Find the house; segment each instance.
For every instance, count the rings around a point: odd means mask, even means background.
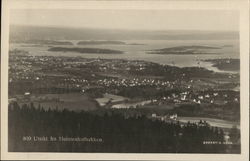
[[[185,95],[181,95],[181,100],[184,101],[186,100],[186,95],[184,94]]]
[[[205,98],[210,98],[210,96],[211,95],[207,94],[206,93]]]
[[[177,114],[174,114],[169,117],[169,118],[173,120],[177,120]]]
[[[203,100],[205,98],[202,96],[198,96],[199,99]]]
[[[25,96],[29,96],[30,94],[30,92],[25,92],[24,94]]]
[[[153,112],[152,117],[156,118],[158,116],[154,113]]]

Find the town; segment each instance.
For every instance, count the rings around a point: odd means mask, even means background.
[[[64,57],[42,56],[30,56],[27,52],[18,50],[10,51],[9,76],[9,102],[18,101],[16,102],[27,103],[33,102],[38,105],[54,107],[54,105],[59,103],[63,104],[68,101],[64,100],[65,95],[71,96],[72,92],[83,96],[96,103],[92,103],[93,109],[101,108],[140,108],[138,109],[148,108],[156,110],[162,108],[169,112],[171,111],[183,115],[191,115],[189,109],[183,107],[192,105],[201,107],[202,111],[193,112],[192,115],[197,116],[209,114],[213,117],[231,120],[239,120],[240,99],[239,88],[239,74],[221,74],[212,72],[202,68],[181,68],[173,66],[161,65],[154,63],[136,60],[108,59],[90,59],[79,57]],[[49,93],[49,97],[41,97]],[[73,95],[74,98],[79,96]],[[147,114],[152,115],[152,112]],[[72,108],[67,106],[66,108]],[[84,107],[80,107],[84,110]]]

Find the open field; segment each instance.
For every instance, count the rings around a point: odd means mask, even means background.
[[[100,104],[98,105],[103,106],[110,102],[111,103],[124,102],[122,101],[128,100],[128,98],[116,95],[105,93],[102,98],[97,98],[96,101]]]

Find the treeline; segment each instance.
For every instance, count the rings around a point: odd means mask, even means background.
[[[199,117],[217,118],[218,119],[227,120],[235,122],[240,121],[240,107],[239,103],[236,103],[232,102],[224,105],[218,105],[214,104],[204,105],[203,106],[198,104],[184,104],[177,106],[171,110],[170,110],[167,112],[177,113],[179,117],[180,116]]]
[[[240,151],[238,146],[219,144],[203,144],[203,141],[213,141],[224,142],[224,134],[223,129],[213,128],[206,124],[201,125],[188,123],[183,126],[178,123],[166,123],[159,121],[150,119],[145,116],[128,117],[126,118],[120,113],[111,111],[108,111],[102,115],[98,115],[90,112],[77,112],[65,110],[45,110],[41,107],[35,108],[33,104],[28,105],[24,104],[21,108],[17,103],[9,104],[9,118],[8,122],[9,126],[9,151],[12,152],[105,152],[138,153],[224,153],[239,153]],[[101,138],[102,142],[65,141],[25,141],[23,140],[25,136],[35,137],[38,136],[50,137],[51,136],[56,137],[85,138]]]

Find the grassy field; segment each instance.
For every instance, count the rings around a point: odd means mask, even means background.
[[[104,94],[102,98],[97,98],[96,101],[101,105],[99,106],[103,106],[105,105],[110,101],[112,103],[121,102],[127,100],[128,100],[128,98],[121,96],[111,94],[105,93],[107,94]]]

